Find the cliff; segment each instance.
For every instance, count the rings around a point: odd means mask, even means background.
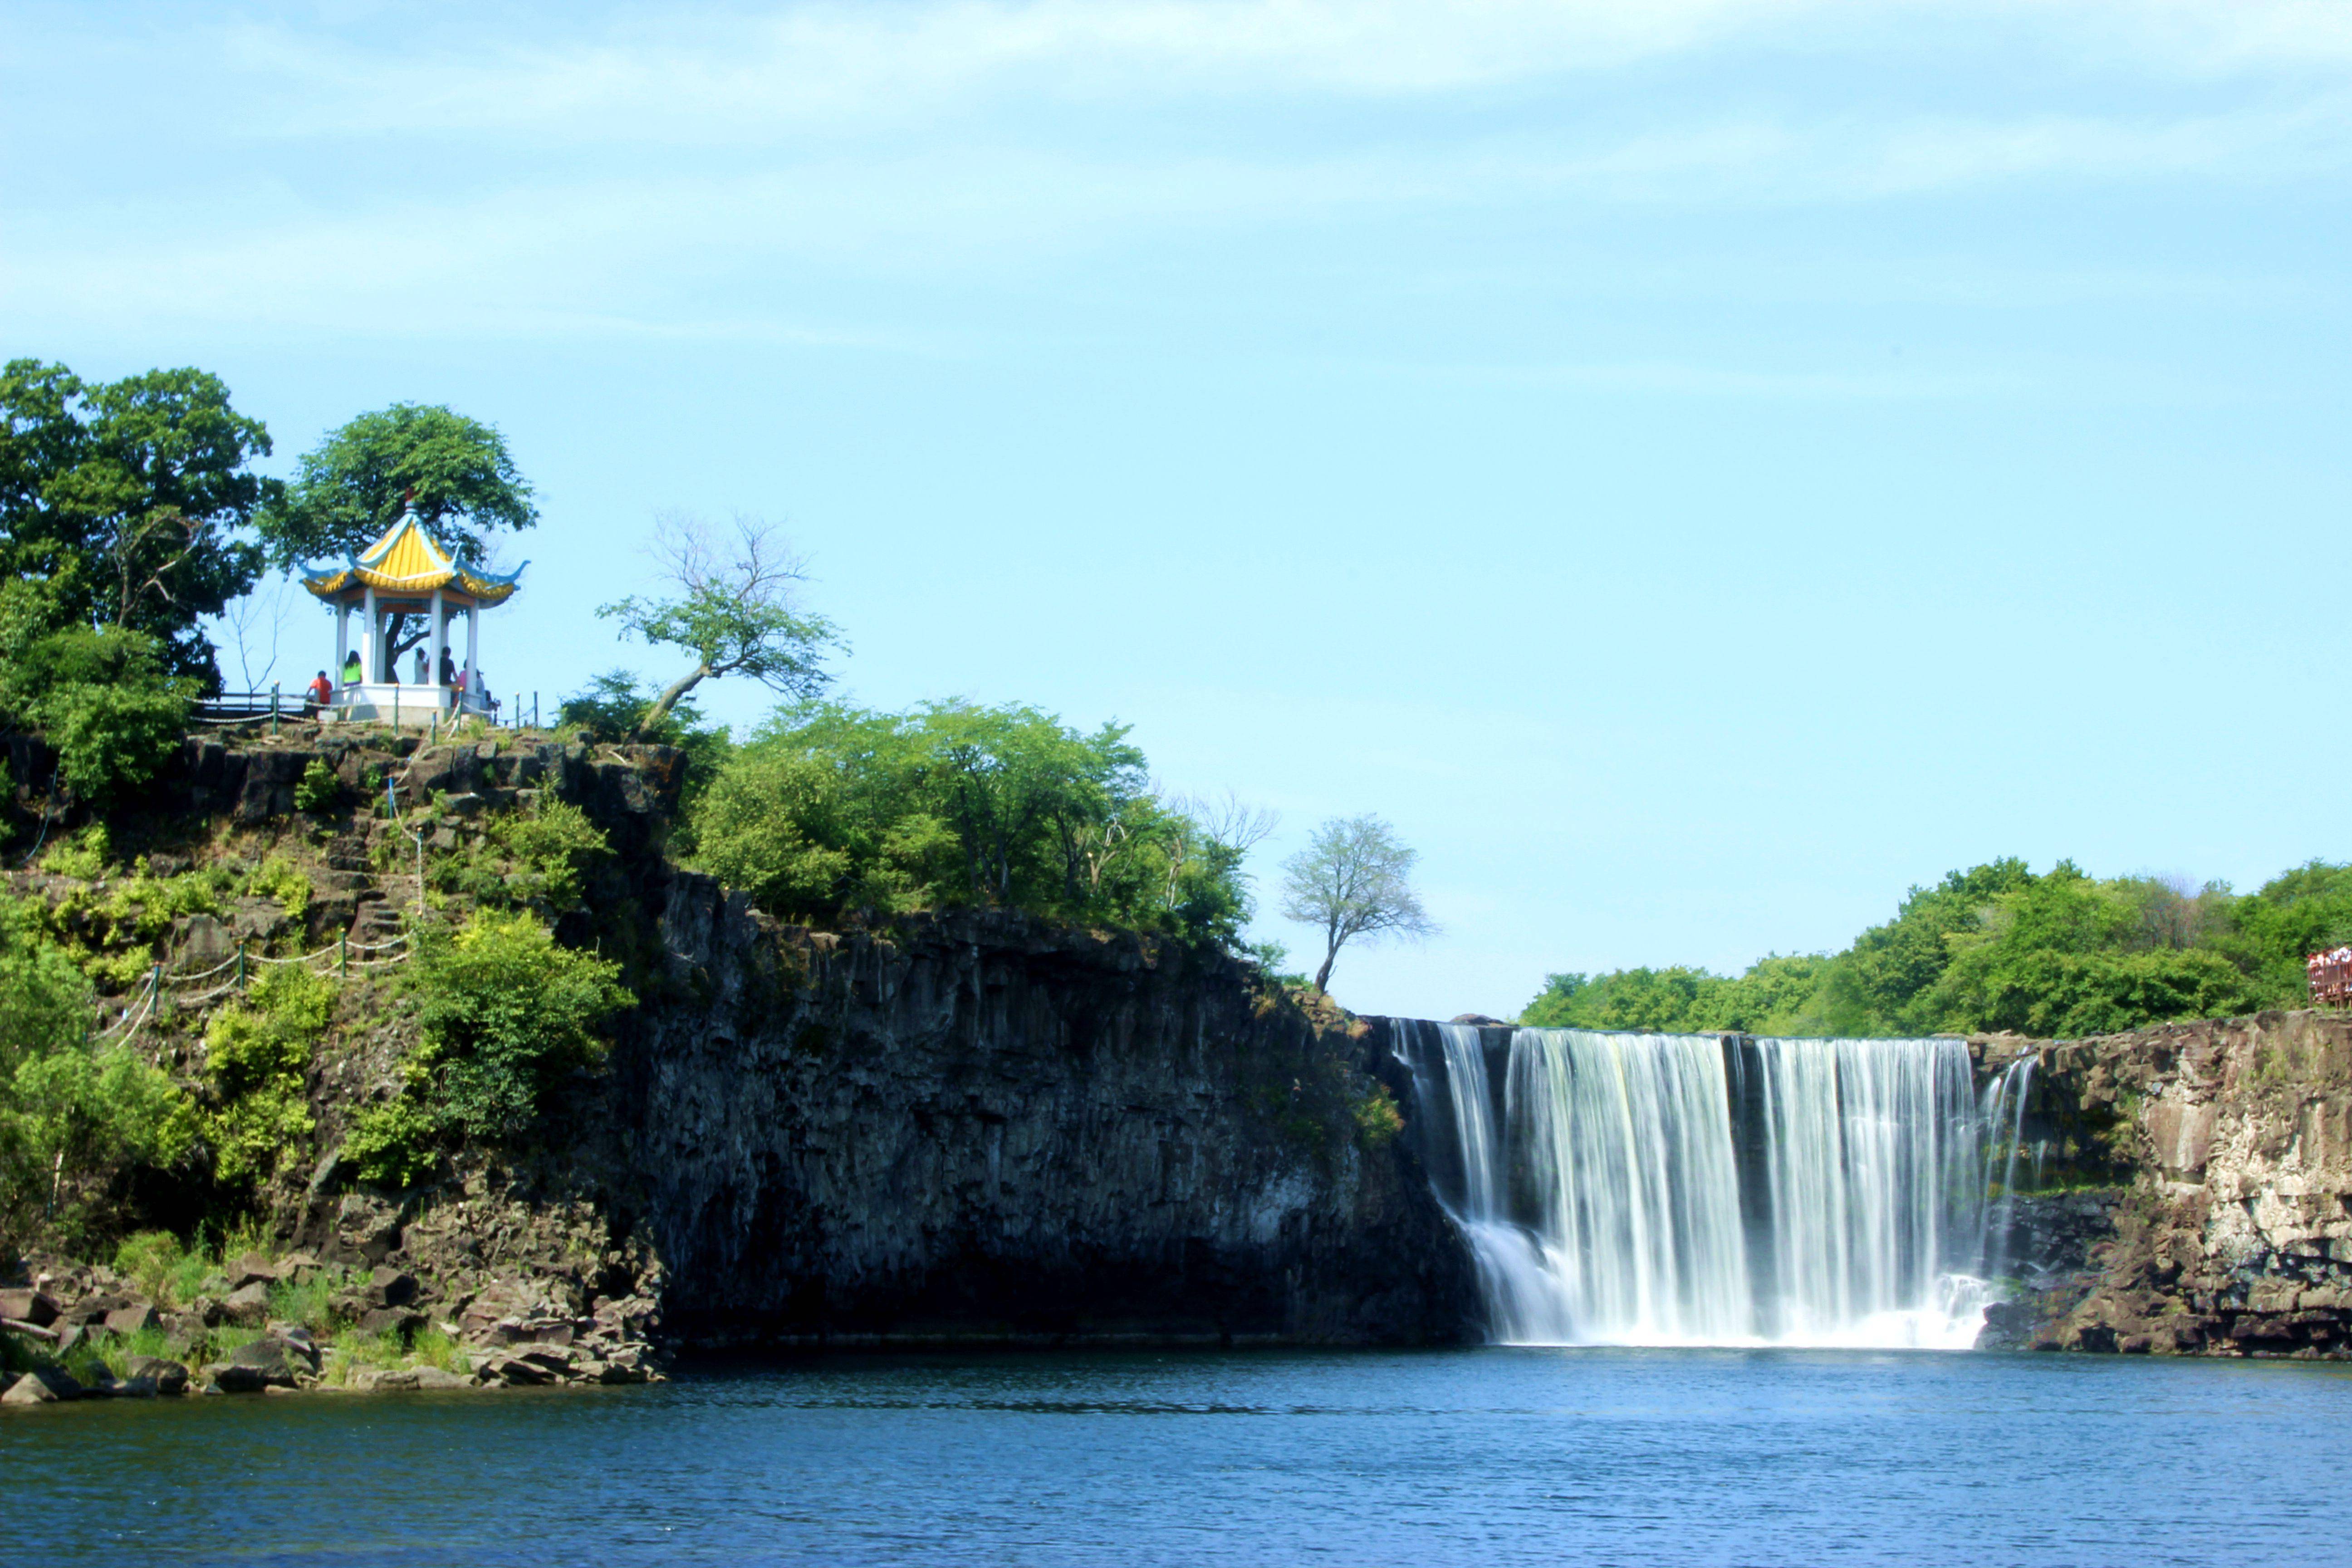
[[[699,1342],[875,1342],[994,1339],[1431,1342],[1462,1339],[1476,1310],[1471,1265],[1404,1142],[1387,1133],[1369,1030],[1333,1010],[1311,1012],[1228,956],[1128,936],[1055,930],[1014,915],[967,913],[909,921],[887,931],[834,934],[779,925],[699,875],[673,877],[660,922],[672,977],[697,1000],[649,1012],[616,1073],[647,1230],[670,1268],[665,1317],[672,1333]]]
[[[2020,1200],[2019,1212],[2021,1255],[2052,1271],[2047,1289],[1998,1314],[1990,1342],[2089,1351],[2339,1358],[2352,1353],[2352,1015],[2295,1010],[2183,1024],[2079,1041],[2035,1042],[1993,1036],[1970,1042],[1989,1071],[2030,1055],[2034,1064],[2024,1138],[2053,1149],[2055,1178],[2080,1190]]]
[[[1403,1139],[1366,1027],[1332,1007],[1286,993],[1234,957],[1157,939],[1055,928],[1012,913],[953,912],[834,932],[779,922],[667,854],[682,759],[666,747],[593,747],[507,733],[431,746],[376,731],[302,731],[275,742],[194,739],[143,803],[109,815],[113,860],[103,876],[16,873],[12,891],[47,901],[100,973],[186,972],[287,963],[323,943],[390,941],[418,910],[417,832],[438,921],[465,919],[471,888],[499,878],[500,826],[554,800],[580,808],[611,848],[584,868],[584,897],[554,917],[562,941],[617,961],[635,998],[600,1068],[562,1086],[542,1125],[504,1146],[452,1148],[427,1178],[397,1191],[358,1181],[341,1150],[362,1110],[394,1099],[417,1030],[394,967],[339,973],[333,1016],[303,1080],[311,1130],[253,1196],[268,1241],[187,1300],[154,1300],[178,1344],[242,1323],[222,1299],[349,1270],[350,1312],[404,1336],[436,1324],[470,1346],[477,1377],[516,1382],[621,1376],[648,1337],[671,1350],[833,1343],[1049,1342],[1444,1343],[1467,1337],[1477,1310],[1472,1266]],[[205,1093],[207,1016],[236,1000],[215,972],[208,999],[162,1001],[132,1033],[142,1053]],[[71,1328],[137,1303],[128,1279],[52,1257],[35,1260]],[[146,1218],[186,1226],[229,1197],[200,1173],[187,1188],[147,1194]],[[227,889],[206,912],[145,918],[174,877]],[[254,893],[264,868],[299,874],[299,899]],[[110,1011],[137,1011],[129,979]]]

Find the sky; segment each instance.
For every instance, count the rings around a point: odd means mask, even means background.
[[[1311,968],[1317,939],[1276,912],[1279,863],[1324,819],[1377,813],[1413,848],[1434,938],[1343,953],[1332,989],[1360,1013],[1515,1015],[1552,973],[1834,950],[1945,871],[2004,855],[2252,886],[2313,857],[2348,858],[2344,705],[2352,276],[2352,5],[1748,0],[1568,3],[875,0],[855,5],[0,5],[0,347],[101,378],[179,363],[213,370],[273,436],[275,474],[349,416],[400,400],[446,404],[499,426],[537,491],[544,521],[504,547],[525,586],[482,630],[489,683],[551,703],[610,668],[667,678],[673,657],[616,640],[593,606],[645,585],[657,510],[773,519],[810,558],[809,603],[847,631],[837,690],[884,708],[957,695],[1126,723],[1170,790],[1233,791],[1282,816],[1256,858],[1263,937]],[[288,621],[275,671],[295,685],[331,656],[331,624],[308,609]],[[773,700],[740,680],[704,688],[708,711],[746,730]]]

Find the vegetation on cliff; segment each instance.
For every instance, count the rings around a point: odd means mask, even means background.
[[[1935,888],[1913,888],[1892,921],[1869,929],[1838,954],[1769,956],[1735,977],[1687,967],[1554,974],[1521,1017],[1528,1026],[1700,1031],[1728,1029],[1779,1035],[1877,1036],[2009,1030],[2044,1037],[2081,1037],[2168,1021],[2300,1005],[2307,999],[2304,959],[2310,951],[2352,939],[2352,867],[2313,861],[2242,897],[2218,882],[2193,890],[2151,877],[2094,879],[2067,860],[2039,875],[2013,858],[1951,873]]]
[[[853,910],[887,916],[944,907],[1008,908],[1074,923],[1112,926],[1234,945],[1251,908],[1242,863],[1247,846],[1236,816],[1171,802],[1150,785],[1144,755],[1117,723],[1084,733],[1034,708],[948,701],[894,714],[824,702],[786,707],[722,763],[688,817],[698,862],[778,913],[825,920]]]

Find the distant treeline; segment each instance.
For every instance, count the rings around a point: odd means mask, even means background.
[[[1521,1016],[1528,1026],[1694,1032],[1733,1030],[1780,1036],[1893,1036],[2008,1030],[2042,1037],[2077,1037],[2178,1019],[2229,1016],[2305,1004],[2307,953],[2352,939],[2352,867],[2315,860],[2242,896],[2220,882],[2195,890],[2148,876],[2095,879],[2067,860],[2040,875],[2012,858],[1951,873],[1934,888],[1914,888],[1891,922],[1872,928],[1835,955],[1769,955],[1736,977],[1687,967],[1554,974]]]

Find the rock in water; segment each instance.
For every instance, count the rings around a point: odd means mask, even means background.
[[[185,1392],[190,1375],[188,1367],[178,1361],[145,1355],[135,1355],[127,1359],[127,1370],[131,1380],[151,1382],[157,1394],[166,1397],[178,1397]]]

